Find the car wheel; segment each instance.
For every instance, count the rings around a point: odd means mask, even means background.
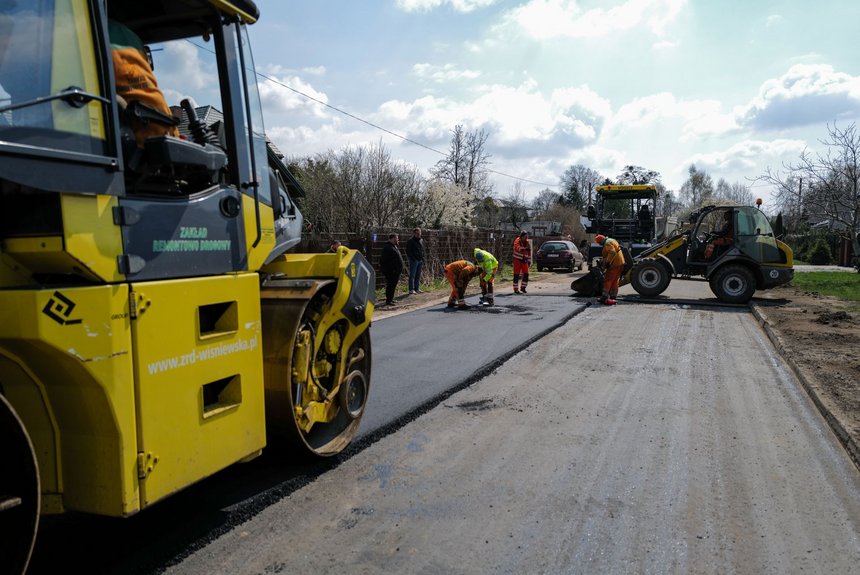
[[[728,264],[716,271],[711,277],[709,282],[712,291],[722,302],[740,304],[747,303],[752,297],[756,289],[756,282],[752,272],[746,266],[735,264]]]
[[[543,266],[539,265],[538,264],[537,269],[538,272],[542,272],[544,270]]]
[[[662,263],[654,259],[645,259],[635,264],[631,272],[631,283],[636,292],[645,296],[655,296],[661,294],[668,286],[671,280],[671,276],[667,267]]]

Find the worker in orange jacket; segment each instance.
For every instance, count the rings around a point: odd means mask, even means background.
[[[526,289],[527,287],[529,274],[528,272],[532,256],[532,247],[527,232],[523,229],[513,243],[513,285],[514,293],[527,293]],[[522,283],[520,288],[520,279],[522,276]]]
[[[466,309],[465,298],[465,290],[471,280],[482,273],[482,269],[470,262],[465,260],[459,260],[448,264],[444,268],[445,276],[448,280],[452,289],[447,305],[449,308]]]
[[[602,266],[604,270],[604,279],[602,295],[599,301],[606,305],[615,305],[618,291],[620,286],[620,277],[625,265],[625,259],[619,243],[613,239],[600,234],[595,237],[595,242],[603,246],[602,251]]]

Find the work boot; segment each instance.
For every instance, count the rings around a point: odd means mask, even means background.
[[[527,292],[526,288],[525,287],[524,285],[520,290],[522,294],[526,294]]]
[[[514,292],[515,294],[519,294],[520,292],[520,290],[516,288],[514,288]]]
[[[606,305],[616,305],[616,300],[607,298],[603,303]]]

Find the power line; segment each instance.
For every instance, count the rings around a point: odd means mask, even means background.
[[[407,142],[443,156],[447,155],[446,153],[394,132],[364,119],[351,113],[329,104],[258,71],[254,70],[254,72],[257,76],[291,91],[301,96],[343,115],[365,124],[375,129],[382,131],[403,141]],[[549,184],[515,176],[490,169],[485,170],[490,173],[527,183],[549,187],[558,187],[558,184]],[[213,51],[190,40],[186,40],[197,48],[208,52],[214,55]]]

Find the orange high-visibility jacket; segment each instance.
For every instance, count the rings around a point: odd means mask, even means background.
[[[454,283],[458,287],[466,286],[473,277],[478,273],[479,269],[475,265],[468,261],[464,260],[461,260],[450,263],[445,266],[446,277],[453,278]]]
[[[523,261],[530,260],[532,256],[531,243],[527,240],[523,241],[520,237],[516,237],[513,243],[513,259]]]
[[[612,267],[619,267],[624,266],[625,262],[624,256],[621,250],[619,243],[615,240],[611,238],[607,238],[603,244],[602,255],[604,264],[607,268]]]

